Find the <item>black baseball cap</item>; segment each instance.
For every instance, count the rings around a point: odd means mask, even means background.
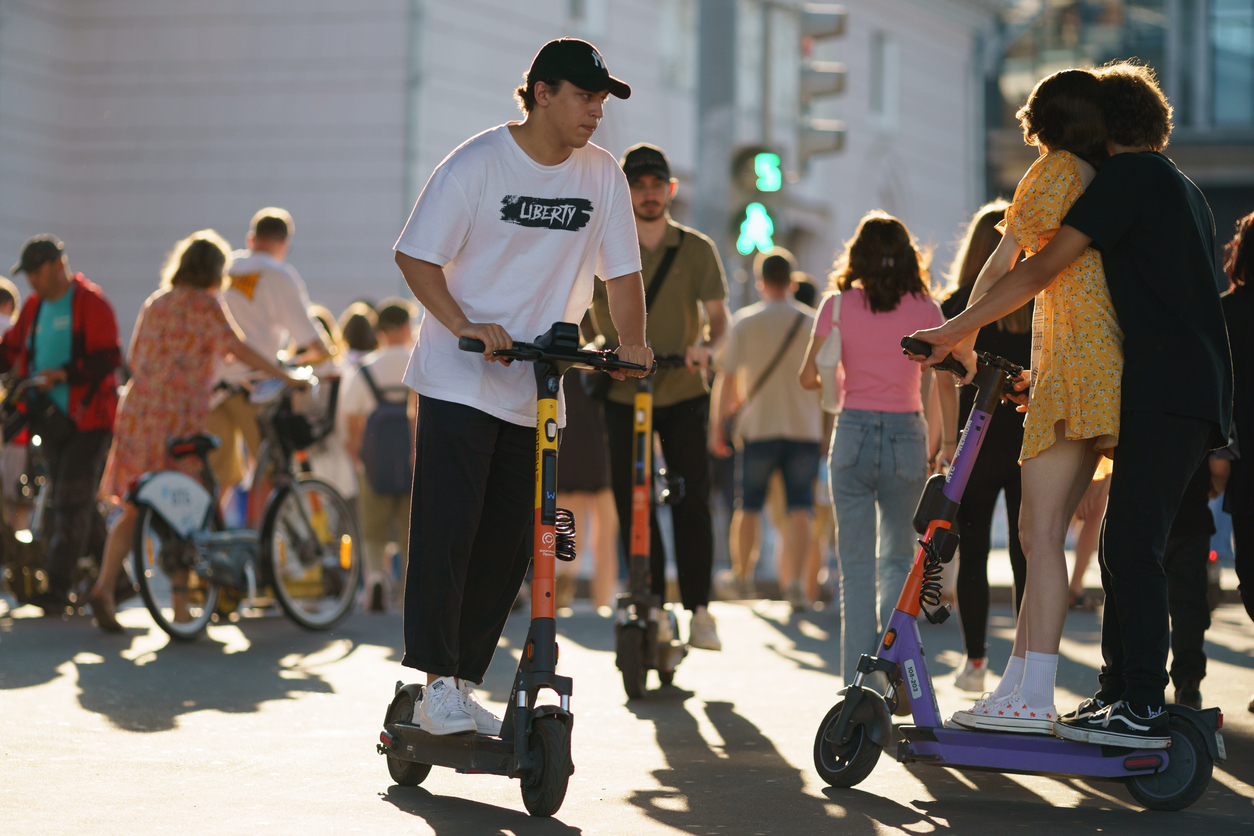
[[[40,268],[45,264],[62,256],[64,252],[64,243],[55,236],[50,234],[42,234],[34,236],[27,240],[23,246],[20,259],[13,267],[10,272],[15,274],[21,272],[29,273]]]
[[[668,158],[660,148],[647,143],[640,143],[629,148],[621,159],[620,163],[629,184],[634,182],[641,177],[648,174],[652,174],[668,181],[671,177]]]
[[[632,89],[626,83],[609,75],[604,59],[596,48],[587,41],[571,38],[559,38],[548,42],[537,53],[527,74],[527,82],[551,80],[566,80],[584,90],[595,92],[606,90],[621,100],[629,98]]]

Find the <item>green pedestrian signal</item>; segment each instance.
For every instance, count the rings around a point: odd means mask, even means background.
[[[783,181],[780,156],[774,153],[765,152],[754,155],[754,171],[757,177],[756,184],[757,190],[764,192],[775,192],[781,189]]]
[[[774,222],[765,206],[759,202],[749,203],[745,210],[744,217],[740,225],[740,233],[736,244],[738,252],[743,255],[748,255],[756,249],[761,252],[769,252],[775,247],[772,238],[775,228]]]

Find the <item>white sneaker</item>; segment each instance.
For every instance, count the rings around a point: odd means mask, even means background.
[[[689,627],[689,639],[688,643],[691,647],[716,651],[721,651],[722,645],[717,633],[715,620],[709,613],[707,609],[700,609],[693,614]]]
[[[422,730],[434,735],[440,735],[475,732],[477,728],[476,720],[467,711],[463,704],[462,694],[456,686],[454,678],[445,676],[437,679],[424,689],[423,698],[419,704],[419,725]]]
[[[971,692],[980,693],[984,691],[984,683],[987,670],[987,663],[985,659],[981,659],[974,662],[967,658],[964,668],[955,678],[955,684],[959,689]]]
[[[976,728],[989,730],[1052,734],[1058,715],[1054,704],[1030,706],[1019,689],[1015,689],[1007,698],[995,701],[990,700],[981,711],[972,711]]]
[[[971,729],[978,728],[975,719],[976,714],[986,714],[989,703],[993,701],[993,692],[984,692],[971,709],[956,712],[950,717],[950,721],[960,727]]]
[[[499,736],[502,724],[502,719],[498,718],[478,701],[473,688],[467,680],[463,680],[460,691],[464,711],[473,719],[478,733],[493,736]]]

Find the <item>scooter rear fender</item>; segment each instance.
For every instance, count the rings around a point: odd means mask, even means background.
[[[1220,757],[1217,741],[1215,735],[1218,730],[1221,714],[1220,708],[1215,707],[1198,710],[1186,706],[1174,704],[1167,704],[1166,708],[1169,714],[1187,720],[1193,724],[1201,734],[1206,743],[1212,759],[1217,762],[1222,762],[1226,759]]]

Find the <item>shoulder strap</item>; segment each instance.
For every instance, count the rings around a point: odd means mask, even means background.
[[[645,298],[646,312],[650,311],[663,283],[671,268],[677,254],[684,241],[685,233],[684,229],[679,229],[679,242],[675,245],[668,248],[663,256],[647,289]]]
[[[832,305],[830,311],[830,321],[833,326],[839,326],[841,319],[842,293],[837,290],[833,295]]]
[[[784,340],[770,362],[760,375],[744,401],[745,405],[757,394],[781,361],[798,332],[805,318],[805,314],[799,311]]]
[[[367,366],[364,365],[359,367],[359,373],[363,376],[373,395],[378,405],[382,405],[384,402],[383,394],[371,375]]]

